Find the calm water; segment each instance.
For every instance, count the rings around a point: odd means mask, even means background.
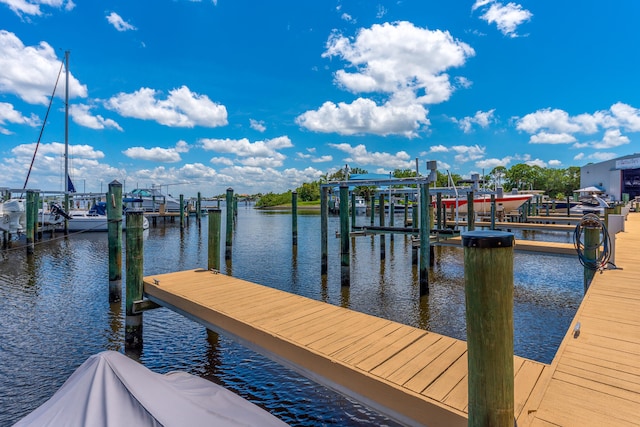
[[[124,323],[122,303],[108,304],[107,236],[103,233],[87,233],[53,241],[47,237],[36,248],[36,256],[26,257],[24,249],[0,253],[0,426],[10,425],[47,400],[76,368],[91,355],[107,349],[123,352]],[[339,241],[332,234],[339,229],[338,217],[329,219],[329,274],[325,279],[320,276],[320,216],[300,214],[297,251],[291,247],[291,213],[257,211],[241,205],[235,232],[232,263],[223,266],[223,272],[240,278],[465,340],[464,277],[461,248],[435,248],[436,262],[430,273],[430,294],[420,300],[417,271],[411,264],[411,249],[405,236],[386,237],[386,259],[381,262],[379,237],[353,238],[351,288],[340,288]],[[329,425],[346,426],[395,424],[377,413],[304,378],[222,336],[207,332],[205,328],[164,308],[144,313],[144,347],[140,354],[130,355],[152,370],[162,373],[174,370],[188,371],[223,385],[265,408],[292,425]],[[544,362],[550,362],[582,298],[582,270],[577,258],[515,253],[515,351],[518,355]],[[207,217],[199,228],[192,216],[190,226],[181,233],[178,224],[162,224],[144,233],[144,275],[203,267],[207,264]],[[569,233],[539,235],[544,240],[570,241]],[[367,224],[368,218],[359,217],[357,222]]]

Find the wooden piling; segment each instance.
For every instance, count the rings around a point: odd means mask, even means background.
[[[380,192],[379,195],[379,226],[384,228],[385,224],[385,197],[384,193]],[[386,241],[385,234],[379,234],[380,250],[380,259],[383,260],[386,258],[386,251],[385,253]]]
[[[208,269],[213,270],[220,271],[221,264],[220,249],[221,215],[221,210],[216,208],[214,209],[208,209]]]
[[[351,230],[355,230],[354,229],[356,225],[356,197],[355,192],[351,192]]]
[[[232,256],[232,249],[233,227],[234,216],[233,209],[233,189],[229,187],[226,191],[226,228],[225,251],[225,259],[230,260]]]
[[[39,225],[39,221],[38,212],[41,204],[39,191],[34,192],[34,209],[33,216],[32,221],[33,219],[34,235],[34,241],[38,241],[42,239],[42,234]]]
[[[408,202],[408,194],[405,193],[404,196],[404,227],[406,227],[408,226],[407,221],[408,223],[408,211],[409,207]]]
[[[600,228],[598,227],[588,226],[584,228],[584,248],[583,255],[587,264],[593,266],[599,255],[600,249]],[[593,268],[589,268],[585,265],[583,272],[584,282],[584,291],[586,293],[595,274],[595,270]]]
[[[474,200],[474,193],[475,192],[471,191],[467,193],[467,231],[471,231],[475,230],[475,223]]]
[[[495,194],[491,194],[491,221],[490,229],[493,230],[495,229],[496,217],[496,198]]]
[[[108,229],[109,285],[109,303],[120,301],[121,297],[122,261],[122,213],[123,209],[122,202],[122,184],[115,180],[108,184],[108,189],[106,205]]]
[[[340,216],[341,264],[341,286],[350,286],[350,253],[349,219],[348,196],[348,185],[340,185],[340,199],[339,212]]]
[[[420,246],[419,277],[420,297],[429,293],[429,276],[428,278],[430,253],[429,244],[430,235],[429,224],[429,208],[430,200],[428,184],[420,184],[420,225],[419,229],[420,239]]]
[[[372,195],[370,201],[371,204],[370,209],[370,224],[372,227],[375,223],[375,196]]]
[[[292,195],[292,245],[297,247],[298,239],[298,235],[297,212],[297,192],[293,190]]]
[[[183,229],[185,225],[185,214],[184,195],[180,193],[179,198],[179,202],[180,224],[180,228]]]
[[[441,231],[443,226],[442,221],[442,194],[443,193],[439,192],[436,195],[436,209],[437,225],[437,229]]]
[[[389,225],[390,227],[394,227],[394,226],[395,204],[394,203],[390,201],[389,216]],[[394,235],[392,232],[390,235],[390,241],[393,242],[394,240]]]
[[[127,211],[126,218],[126,294],[125,306],[126,308],[125,329],[125,348],[129,348],[133,349],[142,347],[142,314],[134,312],[133,307],[134,302],[142,300],[143,292],[143,223],[143,211],[139,209],[132,209]]]
[[[201,209],[202,211],[202,205],[201,192],[197,192],[196,209],[196,217],[198,225],[199,227],[200,225],[200,223],[202,214]]]
[[[34,252],[35,233],[34,226],[34,211],[37,212],[37,207],[35,204],[35,194],[36,194],[34,190],[26,190],[26,250],[27,255],[32,255]]]
[[[468,358],[468,427],[488,426],[514,427],[513,301],[513,234],[496,231],[473,231],[463,233],[465,290]]]
[[[326,187],[321,187],[321,204],[320,208],[321,212],[321,275],[326,275],[328,271],[328,193],[329,189]]]

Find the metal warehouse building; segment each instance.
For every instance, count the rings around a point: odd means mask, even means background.
[[[623,195],[628,194],[629,199],[633,199],[640,196],[640,154],[634,154],[598,163],[591,163],[581,167],[580,183],[582,188],[593,186],[599,187],[615,201],[623,200]]]

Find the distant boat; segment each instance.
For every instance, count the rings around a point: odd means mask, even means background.
[[[596,213],[602,215],[604,214],[604,209],[610,207],[609,203],[602,198],[594,194],[588,197],[581,199],[579,204],[571,208],[570,209],[570,213],[581,214],[592,213]]]
[[[26,220],[25,199],[10,199],[5,201],[0,202],[0,230],[6,231],[12,234],[18,234],[24,232],[24,224],[26,224]]]
[[[356,215],[366,215],[367,206],[364,198],[356,195],[355,200],[355,207]]]
[[[97,202],[88,211],[84,210],[72,210],[68,212],[68,230],[75,232],[104,232],[108,231],[108,219],[106,213],[106,202]],[[149,222],[147,218],[143,216],[143,230],[149,229]],[[123,214],[123,231],[126,227],[125,214]]]
[[[500,197],[495,197],[496,208],[506,213],[516,210],[524,203],[532,198],[534,194],[505,194]],[[455,209],[457,208],[458,214],[467,214],[468,203],[466,198],[443,198],[442,202],[448,213],[452,208]],[[491,213],[491,194],[475,195],[474,197],[473,208],[475,213]]]
[[[125,199],[134,199],[133,205],[141,208],[147,212],[160,212],[162,205],[165,212],[179,212],[180,208],[179,200],[177,200],[169,194],[166,194],[161,191],[161,186],[152,185],[151,188],[139,188],[135,189],[128,194]]]

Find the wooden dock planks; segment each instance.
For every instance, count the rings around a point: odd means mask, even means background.
[[[531,416],[520,419],[518,424],[535,426],[560,425],[599,426],[605,425],[640,426],[640,268],[637,257],[640,252],[640,214],[631,213],[625,224],[626,231],[616,235],[616,263],[623,270],[608,270],[596,275],[550,367],[545,374],[549,378],[540,382],[542,389],[540,404],[531,409]],[[574,327],[580,321],[580,334],[574,337]]]
[[[244,344],[323,383],[357,399],[409,425],[466,426],[467,394],[467,374],[466,343],[455,339],[252,283],[204,270],[192,270],[151,276],[144,278],[144,291],[148,298],[188,316],[212,329],[231,335]],[[545,365],[516,357],[517,366],[531,365],[533,374],[522,375],[522,368],[515,372],[517,408],[523,406]]]

